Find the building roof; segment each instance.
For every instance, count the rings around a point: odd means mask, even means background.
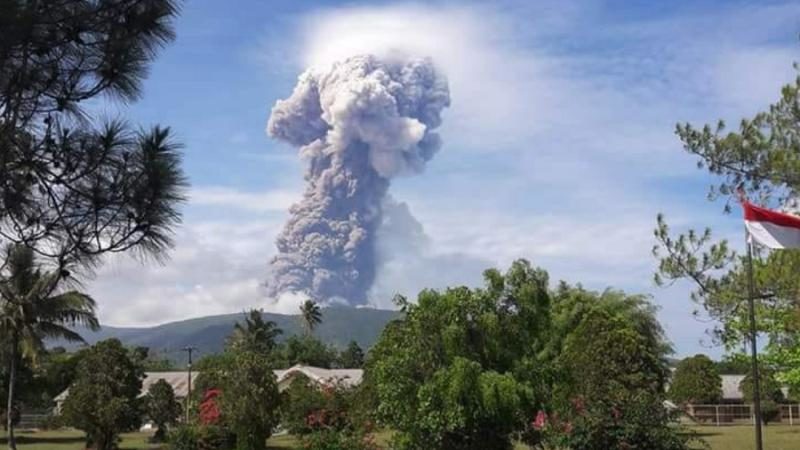
[[[363,369],[327,369],[310,366],[297,365],[288,369],[282,370],[272,370],[279,385],[284,382],[299,374],[303,374],[313,381],[321,385],[340,384],[347,387],[354,387],[361,383],[363,376]],[[177,398],[185,398],[188,393],[188,375],[186,371],[174,371],[170,372],[146,372],[142,384],[140,396],[146,395],[153,384],[162,379],[168,382],[172,387]],[[66,389],[53,400],[58,403],[63,402],[69,394],[69,389]],[[201,372],[192,372],[193,381]]]
[[[721,375],[722,383],[722,396],[724,400],[743,400],[743,394],[739,387],[741,382],[745,377],[745,375]]]
[[[303,374],[313,381],[319,384],[324,385],[340,384],[346,387],[352,387],[360,384],[363,377],[363,370],[359,369],[327,369],[310,366],[297,365],[285,370],[278,370],[274,371],[279,384],[288,379],[298,374]]]
[[[171,372],[146,372],[142,385],[140,396],[146,395],[149,391],[150,387],[160,380],[165,380],[173,389],[175,396],[179,398],[183,398],[187,396],[188,392],[188,379],[186,371],[173,371]],[[196,379],[197,372],[192,372],[193,380]]]
[[[721,375],[722,381],[722,391],[724,400],[743,400],[744,396],[739,387],[741,382],[747,375]],[[783,393],[784,397],[788,397],[789,393],[788,387],[782,387],[781,390]]]
[[[188,379],[186,371],[172,371],[170,372],[146,372],[145,377],[142,381],[142,387],[140,393],[140,397],[146,395],[149,391],[150,387],[158,381],[163,379],[173,388],[175,396],[179,398],[185,398],[188,392]],[[61,402],[65,400],[69,393],[69,389],[66,389],[53,399],[54,401]],[[193,380],[197,377],[198,372],[192,372]]]

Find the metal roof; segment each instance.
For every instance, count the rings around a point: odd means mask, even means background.
[[[363,376],[363,369],[327,369],[310,366],[297,365],[288,369],[282,370],[273,370],[278,385],[298,374],[303,374],[313,381],[321,385],[340,384],[350,388],[361,383]],[[171,372],[146,372],[142,384],[140,396],[146,395],[153,384],[162,379],[171,385],[177,398],[185,398],[188,393],[188,375],[186,371],[173,371]],[[63,402],[68,395],[69,389],[66,389],[54,399],[58,403]],[[201,372],[192,372],[193,381]]]

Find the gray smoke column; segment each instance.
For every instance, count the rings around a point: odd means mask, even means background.
[[[271,262],[267,288],[269,297],[277,299],[283,294],[302,293],[317,301],[344,301],[354,305],[367,303],[366,295],[375,278],[376,262],[375,235],[382,218],[382,202],[394,176],[419,173],[440,147],[440,136],[434,131],[441,123],[441,111],[451,103],[446,80],[435,68],[430,59],[382,58],[366,55],[349,58],[323,70],[310,69],[301,75],[290,97],[274,104],[267,128],[268,134],[299,148],[300,155],[307,163],[305,178],[307,184],[302,200],[291,207],[289,219],[276,241],[278,254]]]

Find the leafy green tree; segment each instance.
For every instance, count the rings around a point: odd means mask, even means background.
[[[776,402],[781,402],[785,399],[781,383],[776,379],[772,370],[768,368],[760,367],[761,394],[761,398],[765,400],[770,400]],[[754,399],[752,375],[748,374],[740,383],[740,389],[742,392],[745,402],[752,402]]]
[[[649,302],[647,297],[642,295],[631,295],[619,290],[607,289],[600,293],[584,289],[581,285],[573,286],[561,281],[552,296],[552,316],[553,332],[547,344],[546,354],[554,359],[563,352],[565,341],[581,323],[598,310],[604,311],[627,322],[645,342],[645,345],[661,358],[661,362],[665,367],[668,363],[666,357],[674,351],[667,339],[664,331],[656,317],[656,308]]]
[[[779,418],[780,414],[779,404],[783,402],[785,399],[781,384],[776,378],[773,370],[767,367],[760,367],[759,374],[762,414],[762,421],[766,424]],[[755,398],[752,374],[748,374],[740,383],[739,387],[743,395],[744,402],[753,403]]]
[[[87,439],[86,447],[97,450],[108,450],[115,449],[121,432],[133,430],[139,426],[143,409],[139,396],[144,376],[143,368],[131,359],[130,352],[116,339],[109,339],[98,343],[86,350],[83,350],[75,382],[70,386],[68,395],[62,407],[62,416],[67,424],[85,432]]]
[[[800,156],[796,150],[800,121],[796,106],[800,98],[800,77],[794,83],[784,86],[779,99],[765,111],[741,122],[737,130],[729,131],[722,120],[715,126],[707,125],[697,128],[689,124],[678,124],[676,131],[686,151],[698,158],[698,167],[706,170],[718,180],[708,193],[711,200],[724,199],[724,211],[730,211],[737,189],[744,189],[755,202],[774,208],[797,208]],[[747,309],[740,306],[746,301],[747,285],[746,259],[732,251],[725,240],[715,241],[710,229],[673,234],[660,214],[657,219],[655,255],[660,261],[656,282],[665,284],[688,279],[696,288],[691,297],[722,325],[714,330],[717,340],[732,350],[749,337]],[[778,366],[778,377],[800,388],[800,371],[794,371],[792,362],[800,359],[800,341],[796,338],[800,329],[798,294],[800,290],[797,274],[800,269],[800,251],[786,250],[772,252],[756,247],[754,265],[757,329],[768,337],[767,358]]]
[[[36,409],[48,409],[52,407],[55,397],[68,388],[74,379],[79,360],[78,353],[67,353],[62,346],[44,351],[38,355],[38,359],[35,364],[25,359],[20,360],[21,365],[17,375],[17,390],[20,403],[25,407]]]
[[[691,280],[695,288],[690,297],[702,306],[709,315],[720,322],[720,326],[713,331],[717,341],[732,350],[738,348],[744,339],[749,339],[749,324],[748,309],[742,306],[747,300],[748,284],[747,259],[730,250],[726,241],[714,242],[709,228],[700,234],[692,230],[674,237],[663,218],[659,215],[655,234],[658,241],[652,252],[660,259],[659,269],[655,276],[656,283],[660,285],[670,284],[683,279]],[[794,275],[800,271],[800,251],[786,250],[764,253],[764,249],[756,247],[753,261],[754,287],[756,302],[757,330],[768,335],[770,344],[780,347],[795,346],[797,332],[800,328],[797,313],[796,295],[800,292],[800,284]]]
[[[676,426],[678,420],[663,407],[664,387],[668,373],[664,351],[666,347],[661,341],[650,339],[654,333],[643,331],[623,313],[601,302],[585,304],[586,310],[575,328],[566,335],[562,352],[556,360],[560,375],[553,391],[552,418],[535,422],[535,427],[544,432],[548,443],[558,448],[569,448],[575,450],[601,450],[611,448],[646,448],[650,450],[688,450],[689,436]],[[647,315],[647,309],[637,312]]]
[[[715,362],[715,365],[719,374],[723,375],[747,375],[752,369],[750,357],[748,355],[741,353],[732,353],[727,355],[726,355],[719,361]]]
[[[274,427],[279,423],[280,400],[276,378],[270,367],[270,359],[262,354],[250,351],[233,352],[230,360],[231,364],[222,374],[221,414],[226,424],[236,436],[237,450],[264,450]]]
[[[558,447],[581,449],[615,448],[628,442],[648,443],[647,448],[658,449],[682,448],[685,443],[673,426],[673,419],[663,408],[663,393],[669,374],[667,357],[673,351],[656,317],[656,310],[646,297],[609,289],[602,292],[595,292],[561,282],[552,295],[552,328],[544,354],[552,360],[558,375],[548,407],[542,414],[552,414],[551,420],[541,426],[549,443]],[[554,417],[561,417],[560,424]]]
[[[387,326],[371,353],[367,368],[368,377],[373,380],[379,402],[378,413],[384,423],[396,430],[394,446],[405,449],[511,449],[511,437],[528,430],[531,420],[544,401],[550,386],[550,373],[538,357],[549,329],[550,296],[547,289],[548,277],[544,271],[533,268],[526,260],[515,261],[504,275],[495,269],[485,271],[486,287],[482,289],[454,288],[440,292],[426,289],[419,294],[417,304],[412,304],[401,297],[396,298],[405,315]]]
[[[305,330],[308,335],[311,335],[316,326],[322,322],[322,312],[318,304],[311,300],[306,300],[300,307],[301,318]]]
[[[158,428],[153,438],[155,442],[163,442],[166,438],[168,427],[175,424],[181,412],[181,407],[175,396],[172,386],[162,379],[150,386],[148,393],[145,399],[147,411],[149,417]]]
[[[278,337],[282,334],[282,330],[272,321],[265,321],[261,310],[251,309],[245,318],[244,324],[237,322],[234,327],[234,330],[228,339],[227,345],[230,349],[235,351],[246,350],[255,351],[264,354],[270,354],[276,347]]]
[[[291,336],[282,343],[274,355],[276,362],[277,368],[287,368],[298,364],[307,365],[324,368],[331,368],[336,361],[338,356],[336,351],[319,340],[307,334],[302,336]]]
[[[678,364],[672,378],[669,390],[669,398],[679,404],[709,404],[718,403],[722,398],[722,379],[714,362],[705,355],[700,354],[684,359]]]
[[[150,356],[143,363],[144,367],[147,372],[162,372],[175,371],[180,370],[173,361],[167,358],[161,358]]]
[[[5,265],[0,274],[0,338],[6,346],[8,370],[8,390],[6,411],[13,411],[15,400],[16,376],[21,357],[36,360],[45,347],[44,339],[61,339],[77,342],[84,342],[82,337],[70,328],[71,325],[86,325],[93,329],[98,329],[99,325],[94,312],[95,303],[88,295],[72,290],[64,290],[60,285],[62,278],[58,273],[44,271],[35,258],[35,253],[30,248],[19,245],[11,245],[6,248],[4,257]],[[15,449],[13,414],[7,414],[7,425],[9,433],[9,447]]]
[[[140,98],[142,82],[159,49],[174,38],[172,21],[178,10],[175,0],[78,0],[54,3],[7,1],[2,3],[0,53],[0,227],[0,244],[12,243],[27,245],[58,268],[57,273],[76,263],[90,268],[100,263],[101,254],[134,250],[157,257],[172,245],[172,229],[181,221],[177,205],[184,200],[185,178],[180,168],[180,154],[168,128],[157,126],[147,130],[134,128],[120,120],[97,125],[81,106],[103,98],[132,102]]]
[[[698,166],[721,179],[709,192],[711,198],[732,196],[738,187],[743,187],[757,198],[772,198],[781,203],[797,196],[800,185],[800,157],[796,150],[797,133],[800,128],[800,117],[797,113],[797,103],[800,98],[800,76],[794,82],[783,87],[779,100],[765,111],[757,114],[752,119],[742,119],[737,131],[728,131],[724,121],[719,121],[716,126],[706,125],[698,129],[687,123],[677,125],[676,131],[687,152],[698,157]]]
[[[666,381],[668,370],[658,347],[650,347],[641,334],[622,317],[614,315],[603,309],[595,309],[585,318],[567,338],[564,350],[558,359],[559,365],[570,379],[566,386],[570,398],[581,397],[596,402],[606,402],[610,404],[632,392],[641,391],[654,394],[662,393]]]
[[[364,364],[364,355],[363,351],[356,341],[351,341],[346,349],[340,354],[339,361],[340,368],[361,368]]]

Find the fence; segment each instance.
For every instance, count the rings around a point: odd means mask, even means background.
[[[687,405],[682,409],[688,418],[698,425],[718,426],[751,424],[755,422],[753,407],[751,404],[717,404],[715,405]],[[777,413],[768,421],[771,423],[781,423],[787,425],[800,425],[800,404],[779,404]]]
[[[52,416],[52,410],[30,410],[28,411],[24,411],[20,416],[20,420],[16,427],[20,429],[35,429],[43,427],[48,422]]]

